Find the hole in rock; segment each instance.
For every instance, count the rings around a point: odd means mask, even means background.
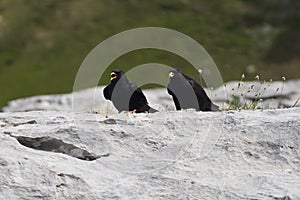
[[[32,138],[31,137],[17,136],[12,136],[16,138],[19,143],[25,146],[33,149],[47,151],[66,154],[67,155],[83,160],[91,161],[103,157],[109,156],[109,154],[99,155],[98,156],[85,150],[75,146],[76,145],[66,143],[61,140],[50,137],[49,136]]]

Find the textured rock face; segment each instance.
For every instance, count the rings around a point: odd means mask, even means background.
[[[249,104],[253,101],[264,100],[258,102],[258,106],[265,109],[274,108],[300,107],[300,80],[290,80],[292,81],[280,82],[245,82],[241,83],[237,82],[230,82],[223,86],[214,90],[206,90],[208,95],[212,100],[215,103],[221,107],[219,108],[227,108],[230,101],[235,97],[239,104],[240,105]],[[72,93],[73,94],[57,95],[45,95],[16,100],[9,102],[7,106],[2,109],[5,112],[29,111],[36,110],[49,110],[64,111],[87,112],[112,113],[118,113],[110,101],[105,100],[103,96],[103,87],[99,87],[97,88],[92,88]],[[164,110],[174,110],[174,104],[172,99],[164,87],[160,89],[155,89],[143,90],[151,106],[161,111]]]
[[[300,143],[300,108],[278,110],[234,111],[211,113],[195,112],[190,110],[177,112],[172,111],[149,114],[135,114],[123,113],[106,116],[101,114],[60,112],[54,111],[39,111],[8,113],[0,113],[0,199],[300,199]]]

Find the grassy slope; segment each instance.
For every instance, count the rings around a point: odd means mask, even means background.
[[[213,1],[177,1],[169,0],[161,1],[131,0],[127,1],[107,0],[75,0],[69,1],[53,0],[33,1],[19,0],[0,0],[0,107],[4,105],[8,100],[38,94],[71,92],[75,75],[81,63],[90,50],[106,38],[112,35],[128,29],[145,26],[155,26],[171,28],[189,35],[205,47],[217,64],[225,80],[238,79],[242,73],[246,73],[246,66],[251,65],[256,65],[256,72],[247,76],[252,79],[259,72],[263,78],[279,79],[283,75],[289,78],[299,78],[299,59],[297,55],[299,43],[299,16],[293,16],[300,4],[295,0],[285,6],[270,0],[245,2],[241,0]],[[141,64],[151,62],[163,63],[174,67],[183,68],[186,73],[193,75],[192,68],[183,60],[172,54],[156,50],[143,50],[130,53],[121,57],[112,64],[111,69],[115,66],[121,66],[125,69]],[[101,84],[107,83],[108,78],[101,78]],[[279,57],[284,57],[280,60],[275,60]],[[282,45],[285,49],[281,49]]]

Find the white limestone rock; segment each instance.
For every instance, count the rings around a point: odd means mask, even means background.
[[[0,113],[0,199],[240,199],[300,199],[300,108],[289,109],[215,112],[196,112],[192,110],[182,111],[167,111],[151,114],[133,114],[125,113],[106,115],[82,112],[78,113],[55,111],[38,111],[7,113]]]

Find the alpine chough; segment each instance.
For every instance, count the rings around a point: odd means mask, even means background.
[[[167,87],[167,90],[169,94],[173,97],[173,100],[175,104],[176,110],[178,110],[192,108],[196,109],[198,111],[219,111],[218,106],[212,103],[212,102],[209,98],[204,90],[201,86],[201,85],[191,78],[185,75],[178,69],[171,69],[169,72],[170,81]]]
[[[119,112],[124,111],[133,111],[137,113],[146,112],[153,113],[158,111],[154,109],[149,106],[146,98],[141,89],[134,83],[128,80],[126,76],[122,70],[113,70],[110,75],[111,79],[111,81],[109,85],[104,88],[103,92],[104,96],[107,100],[111,100],[113,104]]]

